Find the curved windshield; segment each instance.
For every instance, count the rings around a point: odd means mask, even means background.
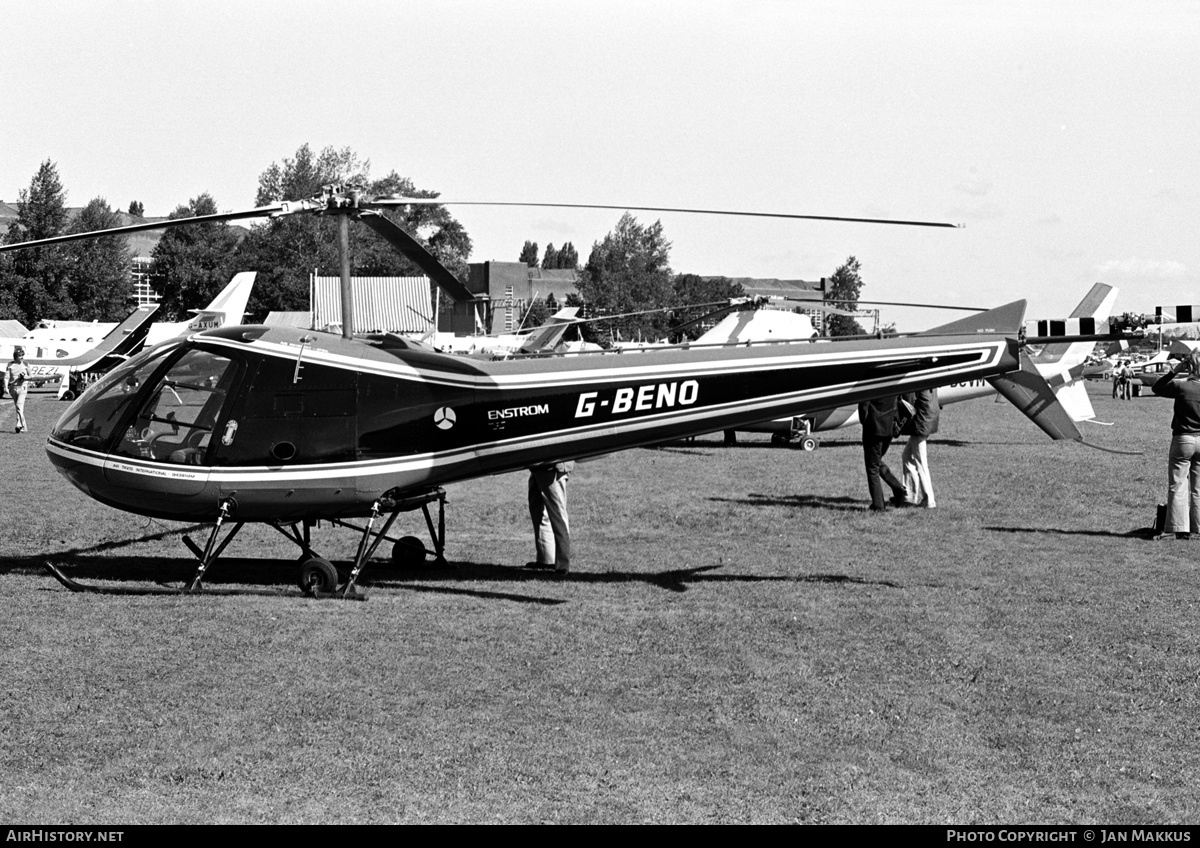
[[[200,465],[211,442],[213,433],[237,373],[236,364],[228,358],[207,350],[193,349],[188,351],[168,368],[145,398],[136,415],[113,450],[115,454],[180,464]]]
[[[52,438],[83,448],[102,450],[109,444],[126,412],[136,398],[138,391],[163,363],[167,355],[177,351],[179,346],[169,346],[144,352],[111,371],[74,401],[57,423],[51,433]]]

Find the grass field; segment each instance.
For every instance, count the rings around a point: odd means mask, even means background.
[[[193,570],[177,526],[112,511],[90,500],[55,474],[45,457],[43,435],[65,407],[45,391],[29,398],[31,434],[14,435],[8,399],[0,412],[0,446],[5,476],[0,571],[0,820],[39,823],[361,822],[634,823],[1195,823],[1199,820],[1200,542],[1148,542],[1130,533],[1149,524],[1165,489],[1170,403],[1153,397],[1118,403],[1099,382],[1090,388],[1100,421],[1085,432],[1097,444],[1146,454],[1124,456],[1051,442],[1007,404],[981,400],[948,407],[929,452],[940,508],[869,514],[857,429],[833,434],[811,455],[750,440],[726,449],[718,438],[624,453],[578,466],[570,488],[576,573],[555,581],[520,568],[533,555],[521,474],[451,486],[447,510],[450,569],[402,573],[373,562],[365,571],[369,602],[310,601],[294,587],[296,550],[269,528],[246,528],[208,582],[256,592],[206,597],[75,595],[62,588],[38,567],[50,558],[83,579],[133,584],[182,579]],[[348,532],[322,527],[314,544],[330,558],[348,560],[355,544]]]

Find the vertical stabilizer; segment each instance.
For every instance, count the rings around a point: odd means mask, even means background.
[[[198,312],[189,324],[189,329],[209,329],[216,326],[236,325],[242,323],[248,301],[257,272],[242,272],[235,275],[230,282],[213,300],[208,306]]]
[[[1095,348],[1095,342],[1048,343],[1034,359],[1039,365],[1060,364],[1065,369],[1070,369],[1083,363]],[[1071,314],[1069,318],[1094,318],[1100,321],[1109,318],[1119,292],[1117,288],[1097,282]]]

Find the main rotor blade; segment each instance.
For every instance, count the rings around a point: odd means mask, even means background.
[[[415,198],[393,197],[389,198],[378,198],[362,202],[362,206],[386,208],[409,205],[463,205],[509,207],[561,208],[683,213],[750,217],[896,225],[947,228],[961,228],[966,225],[948,223],[891,219],[830,216],[714,209],[593,204],[456,200],[440,198]]]
[[[176,226],[193,225],[200,223],[214,223],[249,218],[260,218],[285,211],[287,204],[281,203],[246,211],[223,213],[137,224],[103,230],[69,234],[17,243],[0,245],[0,252],[5,252],[22,249],[111,236],[124,235],[139,232],[171,228]]]
[[[419,266],[424,273],[456,302],[468,302],[475,299],[475,295],[444,266],[440,261],[412,236],[392,221],[378,212],[364,209],[359,216],[360,220],[397,249],[407,258]]]

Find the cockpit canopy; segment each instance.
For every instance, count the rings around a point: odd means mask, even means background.
[[[436,405],[428,388],[418,382],[305,360],[299,347],[295,356],[268,355],[256,350],[204,342],[203,336],[154,346],[108,373],[70,406],[52,430],[50,438],[69,446],[132,459],[175,465],[232,466],[271,466],[336,462],[412,454],[427,438]]]

